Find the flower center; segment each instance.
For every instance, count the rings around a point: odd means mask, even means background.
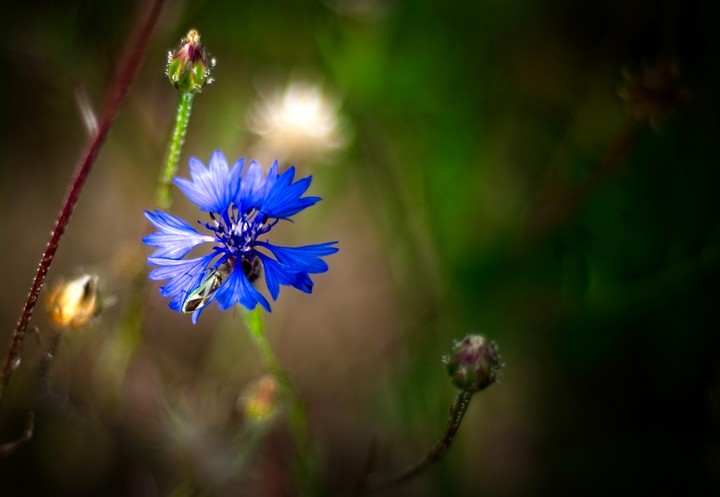
[[[237,207],[233,204],[224,214],[209,212],[213,223],[204,223],[207,228],[215,233],[216,241],[223,246],[230,255],[238,257],[249,256],[254,247],[258,237],[266,233],[277,223],[278,219],[270,221],[265,213],[253,208],[240,215]]]

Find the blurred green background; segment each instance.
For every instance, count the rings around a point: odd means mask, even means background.
[[[551,0],[457,1],[345,0],[265,1],[167,1],[139,75],[89,179],[48,278],[49,285],[82,271],[96,272],[114,302],[90,328],[64,336],[51,372],[52,401],[38,399],[35,385],[42,353],[32,333],[26,338],[22,361],[0,410],[0,443],[19,436],[29,409],[36,410],[35,439],[0,462],[0,496],[297,495],[305,485],[316,495],[342,495],[361,477],[370,457],[373,471],[390,474],[419,459],[440,437],[454,393],[440,360],[456,339],[478,332],[497,342],[506,365],[497,384],[475,396],[454,445],[443,459],[415,479],[377,495],[421,496],[630,495],[714,495],[720,488],[720,124],[718,117],[720,3],[709,0]],[[205,311],[198,325],[169,309],[152,282],[138,291],[128,279],[151,252],[139,242],[149,228],[141,212],[152,207],[155,183],[173,121],[177,95],[163,75],[166,55],[193,26],[218,62],[213,83],[197,96],[180,167],[184,177],[190,155],[206,161],[217,147],[230,159],[270,153],[249,118],[261,101],[298,82],[322,89],[338,122],[333,151],[301,138],[280,157],[315,178],[310,192],[325,200],[277,230],[279,240],[296,245],[339,239],[340,253],[329,258],[330,272],[316,277],[313,296],[285,289],[266,321],[268,335],[306,406],[313,444],[309,478],[296,474],[287,416],[281,414],[256,441],[250,441],[236,399],[265,372],[235,312]],[[5,351],[77,160],[88,139],[76,96],[82,90],[99,113],[121,51],[145,2],[70,1],[12,3],[4,7],[5,37],[0,51],[1,243],[0,346]],[[651,126],[633,119],[633,112],[658,110],[658,100],[638,98],[644,68],[678,66],[680,81],[660,87],[661,105]],[[53,329],[41,305],[32,321],[46,342]],[[194,207],[177,193],[172,212],[194,222]],[[242,453],[248,457],[241,469],[228,475],[228,463]],[[134,300],[143,303],[141,322],[131,311]]]

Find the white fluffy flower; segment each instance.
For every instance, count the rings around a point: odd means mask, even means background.
[[[339,102],[326,96],[318,86],[304,83],[290,83],[284,90],[275,92],[254,104],[248,117],[248,128],[259,137],[260,156],[266,154],[277,158],[288,159],[293,162],[307,160],[326,159],[330,154],[343,148],[348,142],[338,115]]]

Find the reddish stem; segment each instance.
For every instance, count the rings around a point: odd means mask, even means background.
[[[109,132],[110,128],[118,113],[119,108],[126,97],[130,86],[136,75],[153,30],[157,22],[164,0],[155,0],[151,8],[147,19],[127,47],[113,81],[113,85],[105,104],[96,133],[81,158],[52,232],[51,237],[43,254],[21,316],[11,338],[10,345],[0,379],[0,402],[12,375],[15,366],[18,362],[24,337],[46,276],[74,209],[85,181]]]

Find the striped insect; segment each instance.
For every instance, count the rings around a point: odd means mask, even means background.
[[[198,286],[198,287],[188,294],[182,304],[181,309],[182,313],[192,313],[206,306],[211,300],[213,296],[232,271],[234,263],[233,259],[229,259],[215,268],[209,269]]]

